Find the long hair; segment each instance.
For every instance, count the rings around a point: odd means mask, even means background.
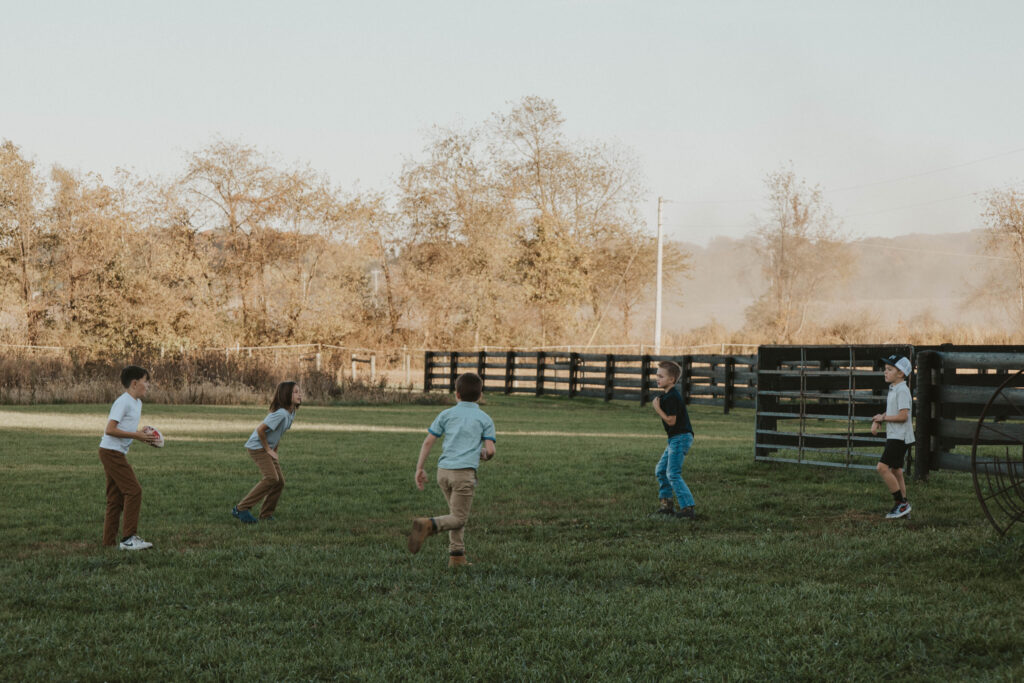
[[[279,409],[284,408],[293,413],[297,411],[297,407],[292,405],[292,394],[297,382],[293,381],[284,381],[279,384],[276,389],[269,408],[270,412],[274,412]]]

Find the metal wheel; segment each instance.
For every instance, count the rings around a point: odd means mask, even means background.
[[[971,469],[976,494],[984,512],[995,529],[1003,536],[1016,523],[1024,519],[1024,369],[1012,375],[997,388],[981,413],[975,430],[971,454]]]

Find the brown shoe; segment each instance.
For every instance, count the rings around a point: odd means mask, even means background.
[[[418,552],[424,541],[427,537],[436,533],[433,522],[430,518],[417,518],[413,520],[412,531],[408,538],[408,548],[409,552],[414,554]]]
[[[668,499],[662,498],[660,501],[660,506],[658,512],[660,514],[668,514],[670,515],[674,513],[674,503],[673,499],[669,498]]]
[[[472,566],[472,563],[468,562],[467,557],[463,554],[459,555],[450,555],[448,565],[449,568],[453,568],[463,566]]]

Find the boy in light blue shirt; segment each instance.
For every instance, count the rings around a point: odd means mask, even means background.
[[[496,435],[494,421],[476,404],[482,394],[483,382],[476,373],[464,373],[456,379],[457,405],[441,412],[432,423],[422,445],[415,471],[415,482],[418,489],[423,490],[429,477],[423,467],[436,440],[443,437],[442,454],[438,462],[437,481],[449,505],[449,514],[432,518],[415,518],[407,547],[411,553],[417,553],[426,537],[445,530],[449,531],[449,567],[469,565],[465,555],[464,532],[476,487],[476,472],[481,460],[490,460],[495,454]]]

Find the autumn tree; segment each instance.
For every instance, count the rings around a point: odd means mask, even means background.
[[[750,324],[780,342],[791,342],[799,335],[805,323],[810,303],[847,277],[850,260],[847,238],[819,186],[810,187],[805,180],[797,178],[792,168],[769,173],[766,179],[770,216],[762,222],[755,235],[768,288],[747,310],[747,319]]]
[[[19,311],[15,329],[17,338],[31,345],[40,343],[41,326],[44,310],[36,298],[38,282],[41,277],[38,248],[42,237],[41,206],[42,184],[36,176],[33,162],[25,158],[17,146],[6,140],[0,145],[0,264],[0,301],[12,300],[12,306],[4,305],[4,310]]]
[[[1002,190],[992,190],[985,195],[982,216],[985,226],[981,239],[985,252],[1005,260],[994,260],[983,287],[987,297],[998,301],[1016,321],[1018,326],[1024,326],[1024,195],[1019,188],[1010,187]]]

